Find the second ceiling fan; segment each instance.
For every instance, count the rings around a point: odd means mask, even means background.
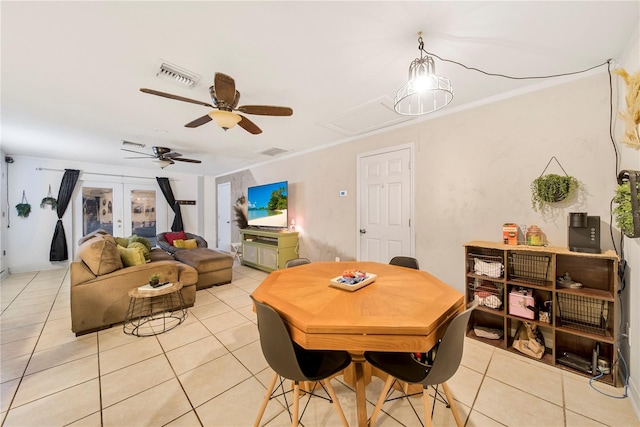
[[[292,116],[293,110],[288,107],[265,105],[248,105],[238,106],[240,98],[240,94],[236,89],[234,79],[226,74],[220,73],[216,73],[214,79],[214,84],[209,88],[212,104],[180,96],[145,88],[140,89],[142,92],[167,98],[213,108],[209,113],[196,119],[184,126],[194,128],[215,120],[217,124],[225,130],[229,129],[235,126],[236,124],[252,134],[258,134],[263,131],[250,120],[244,116],[235,112],[258,115],[273,116]]]

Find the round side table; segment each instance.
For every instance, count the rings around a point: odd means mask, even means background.
[[[124,333],[140,337],[156,335],[170,330],[183,323],[187,316],[187,312],[181,291],[183,283],[177,282],[158,289],[141,289],[137,287],[129,291],[130,302],[123,326]]]

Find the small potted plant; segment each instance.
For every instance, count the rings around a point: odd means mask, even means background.
[[[28,202],[26,198],[25,191],[23,190],[22,200],[21,203],[17,204],[16,207],[17,213],[19,217],[27,218],[31,212],[31,206]]]
[[[52,206],[51,207],[51,209],[54,210],[57,208],[57,199],[53,197],[52,196],[51,191],[51,187],[49,184],[49,191],[46,197],[43,198],[41,202],[40,207],[44,209],[46,205]]]
[[[579,183],[576,178],[567,175],[563,176],[555,174],[547,174],[536,178],[531,184],[532,197],[531,197],[533,210],[543,210],[548,204],[562,201],[571,197],[579,187]]]
[[[154,287],[158,286],[161,278],[161,275],[159,274],[154,274],[149,277],[149,286],[150,284],[153,288]]]

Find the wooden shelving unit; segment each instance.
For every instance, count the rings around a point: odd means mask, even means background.
[[[467,302],[487,296],[486,289],[493,290],[503,304],[496,308],[496,298],[488,300],[491,307],[480,305],[474,312],[468,328],[467,336],[497,347],[528,357],[512,347],[516,331],[523,321],[537,325],[545,340],[545,354],[538,361],[590,377],[595,376],[562,364],[557,361],[567,352],[590,361],[595,347],[599,343],[599,357],[609,362],[610,372],[601,377],[600,381],[616,386],[621,383],[618,373],[617,354],[619,303],[618,298],[618,257],[613,251],[597,254],[572,252],[565,248],[551,247],[515,246],[492,242],[474,241],[465,244],[465,293]],[[537,307],[549,300],[552,307],[550,322],[541,321],[537,315],[532,319],[527,319],[514,314],[509,310],[509,292],[519,288],[525,288],[530,290]],[[472,328],[477,325],[503,330],[503,337],[497,340],[478,337]],[[557,279],[568,272],[573,281],[581,283],[583,287],[576,289],[561,287]],[[496,262],[502,265],[497,278],[477,273],[489,273],[496,277]]]
[[[297,247],[298,249],[298,232],[280,231],[272,231],[253,229],[240,229],[242,244],[242,265],[246,265],[269,272],[284,268],[286,261],[291,259],[298,258]]]

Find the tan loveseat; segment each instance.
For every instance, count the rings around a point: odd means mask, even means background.
[[[194,268],[175,260],[168,254],[157,247],[150,251],[150,263],[124,268],[114,236],[100,232],[86,237],[79,241],[78,255],[70,264],[70,290],[72,330],[75,334],[79,335],[105,328],[124,321],[129,304],[129,290],[147,283],[151,275],[158,273],[162,275],[162,280],[173,282],[179,281],[183,284],[182,293],[186,307],[193,306],[196,296],[196,284],[198,280],[198,273]]]

